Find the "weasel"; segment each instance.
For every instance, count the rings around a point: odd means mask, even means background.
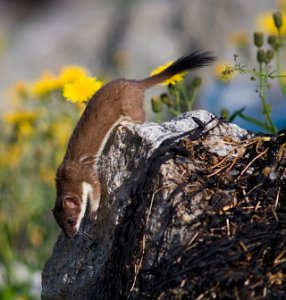
[[[89,199],[90,213],[90,217],[95,217],[100,201],[100,184],[97,173],[97,169],[98,161],[106,143],[112,131],[121,121],[126,120],[142,124],[145,120],[145,114],[143,106],[145,90],[165,81],[173,75],[193,69],[208,65],[215,59],[209,52],[196,52],[180,58],[166,69],[160,73],[141,80],[132,80],[120,79],[114,80],[104,85],[92,98],[88,103],[77,125],[72,134],[67,147],[67,150],[62,162],[58,168],[56,176],[56,190],[57,192],[55,206],[52,211],[57,222],[68,238],[73,237],[78,231],[82,220],[85,214]]]

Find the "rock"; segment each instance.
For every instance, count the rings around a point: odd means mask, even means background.
[[[42,274],[42,299],[120,299],[129,297],[133,299],[176,299],[182,297],[188,299],[226,299],[226,295],[246,295],[247,300],[263,287],[263,282],[256,288],[251,288],[251,284],[258,278],[251,265],[251,249],[262,245],[253,246],[253,237],[257,233],[256,240],[263,237],[261,224],[273,224],[277,226],[279,195],[285,195],[285,173],[282,165],[286,164],[283,150],[279,159],[274,162],[271,151],[277,152],[283,141],[280,137],[273,138],[251,134],[233,124],[227,124],[209,113],[203,110],[184,114],[164,124],[146,123],[139,125],[126,122],[117,127],[110,138],[102,155],[99,168],[102,188],[102,196],[96,221],[92,222],[85,218],[81,228],[82,233],[69,240],[61,233],[52,254],[46,264]],[[279,182],[271,182],[268,177],[270,173],[278,174]],[[260,185],[268,181],[267,189],[272,191],[267,197]],[[276,238],[286,244],[282,231],[277,232]],[[264,174],[260,169],[266,166],[272,170]],[[245,257],[245,262],[240,265],[236,257]],[[258,229],[252,233],[248,232],[250,227]],[[265,207],[265,211],[260,214],[259,207]],[[254,226],[259,218],[259,227]],[[248,261],[245,254],[249,253]],[[271,287],[267,292],[271,294]]]

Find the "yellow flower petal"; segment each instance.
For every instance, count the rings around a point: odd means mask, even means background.
[[[244,47],[248,45],[249,45],[249,38],[247,32],[234,32],[229,35],[229,40],[232,45],[238,48],[240,47]]]
[[[277,0],[277,5],[280,11],[281,10],[284,14],[286,11],[286,4],[285,0]]]
[[[19,127],[19,133],[21,137],[25,137],[29,136],[33,132],[33,128],[34,128],[30,122],[22,122]]]
[[[15,83],[14,87],[17,94],[18,95],[22,97],[26,97],[28,95],[29,89],[27,82],[23,81],[19,81]]]
[[[50,131],[58,144],[61,147],[59,148],[64,148],[66,145],[69,139],[71,131],[72,131],[71,127],[71,123],[66,120],[64,120],[60,119],[62,120],[57,120],[52,123],[50,127]]]
[[[8,156],[9,158],[9,166],[12,168],[17,167],[21,159],[22,155],[22,150],[20,145],[18,144],[14,144],[9,147],[9,150],[6,156],[3,157],[6,158],[6,161]]]
[[[264,12],[260,14],[259,14],[256,19],[257,30],[261,31],[266,34],[277,34],[278,32],[276,27],[275,26],[272,14],[274,13],[272,12]],[[286,18],[282,14],[283,25],[281,29],[282,34],[286,34],[286,25],[285,27]]]
[[[103,84],[101,81],[96,80],[96,78],[86,77],[82,77],[74,82],[66,84],[63,89],[63,97],[69,101],[76,103],[77,102],[86,102],[100,89]]]
[[[31,111],[20,111],[18,112],[8,112],[5,114],[4,115],[4,121],[9,124],[13,124],[13,125],[21,123],[31,123],[33,122],[40,117],[40,116],[39,112]]]
[[[35,96],[40,97],[44,96],[52,91],[59,89],[61,86],[61,81],[56,76],[49,72],[44,72],[46,73],[43,73],[40,79],[33,84],[32,88],[32,92]]]
[[[80,66],[72,65],[64,67],[63,67],[60,73],[59,77],[62,84],[63,85],[73,82],[82,77],[87,77],[88,75],[88,74],[87,70]]]
[[[180,81],[182,81],[184,77],[187,73],[188,72],[183,72],[178,74],[177,74],[171,77],[167,80],[160,84],[164,86],[171,84],[172,85],[173,85]],[[169,67],[173,62],[174,61],[170,61],[163,65],[162,65],[153,70],[150,74],[152,76],[160,73]]]
[[[234,71],[231,69],[230,64],[225,61],[218,61],[214,66],[214,73],[217,79],[223,81],[228,81],[234,77],[235,75]]]

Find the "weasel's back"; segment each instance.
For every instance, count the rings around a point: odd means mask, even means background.
[[[144,92],[144,88],[139,81],[121,79],[117,79],[106,84],[95,94],[89,102],[74,131],[70,139],[65,159],[77,160],[86,155],[92,156],[99,151],[108,134],[117,125],[123,120],[127,120],[142,124],[145,120],[145,114],[143,106]]]
[[[92,98],[89,102],[74,131],[69,142],[68,148],[65,159],[78,160],[81,156],[94,155],[99,155],[102,148],[113,128],[121,121],[126,120],[142,124],[145,120],[144,103],[144,91],[149,88],[155,85],[163,82],[172,76],[179,73],[205,66],[214,61],[215,57],[208,52],[194,52],[177,60],[170,66],[160,73],[141,80],[132,80],[120,79],[114,80],[104,85]]]

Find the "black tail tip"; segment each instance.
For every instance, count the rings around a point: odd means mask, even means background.
[[[188,61],[196,67],[196,66],[199,67],[206,66],[211,64],[218,58],[210,51],[196,51],[188,55],[184,56],[177,61],[183,60]]]
[[[190,54],[183,56],[176,61],[167,69],[170,74],[176,74],[185,71],[191,70],[202,67],[207,66],[214,62],[216,60],[216,56],[212,52],[208,51],[195,51]]]

